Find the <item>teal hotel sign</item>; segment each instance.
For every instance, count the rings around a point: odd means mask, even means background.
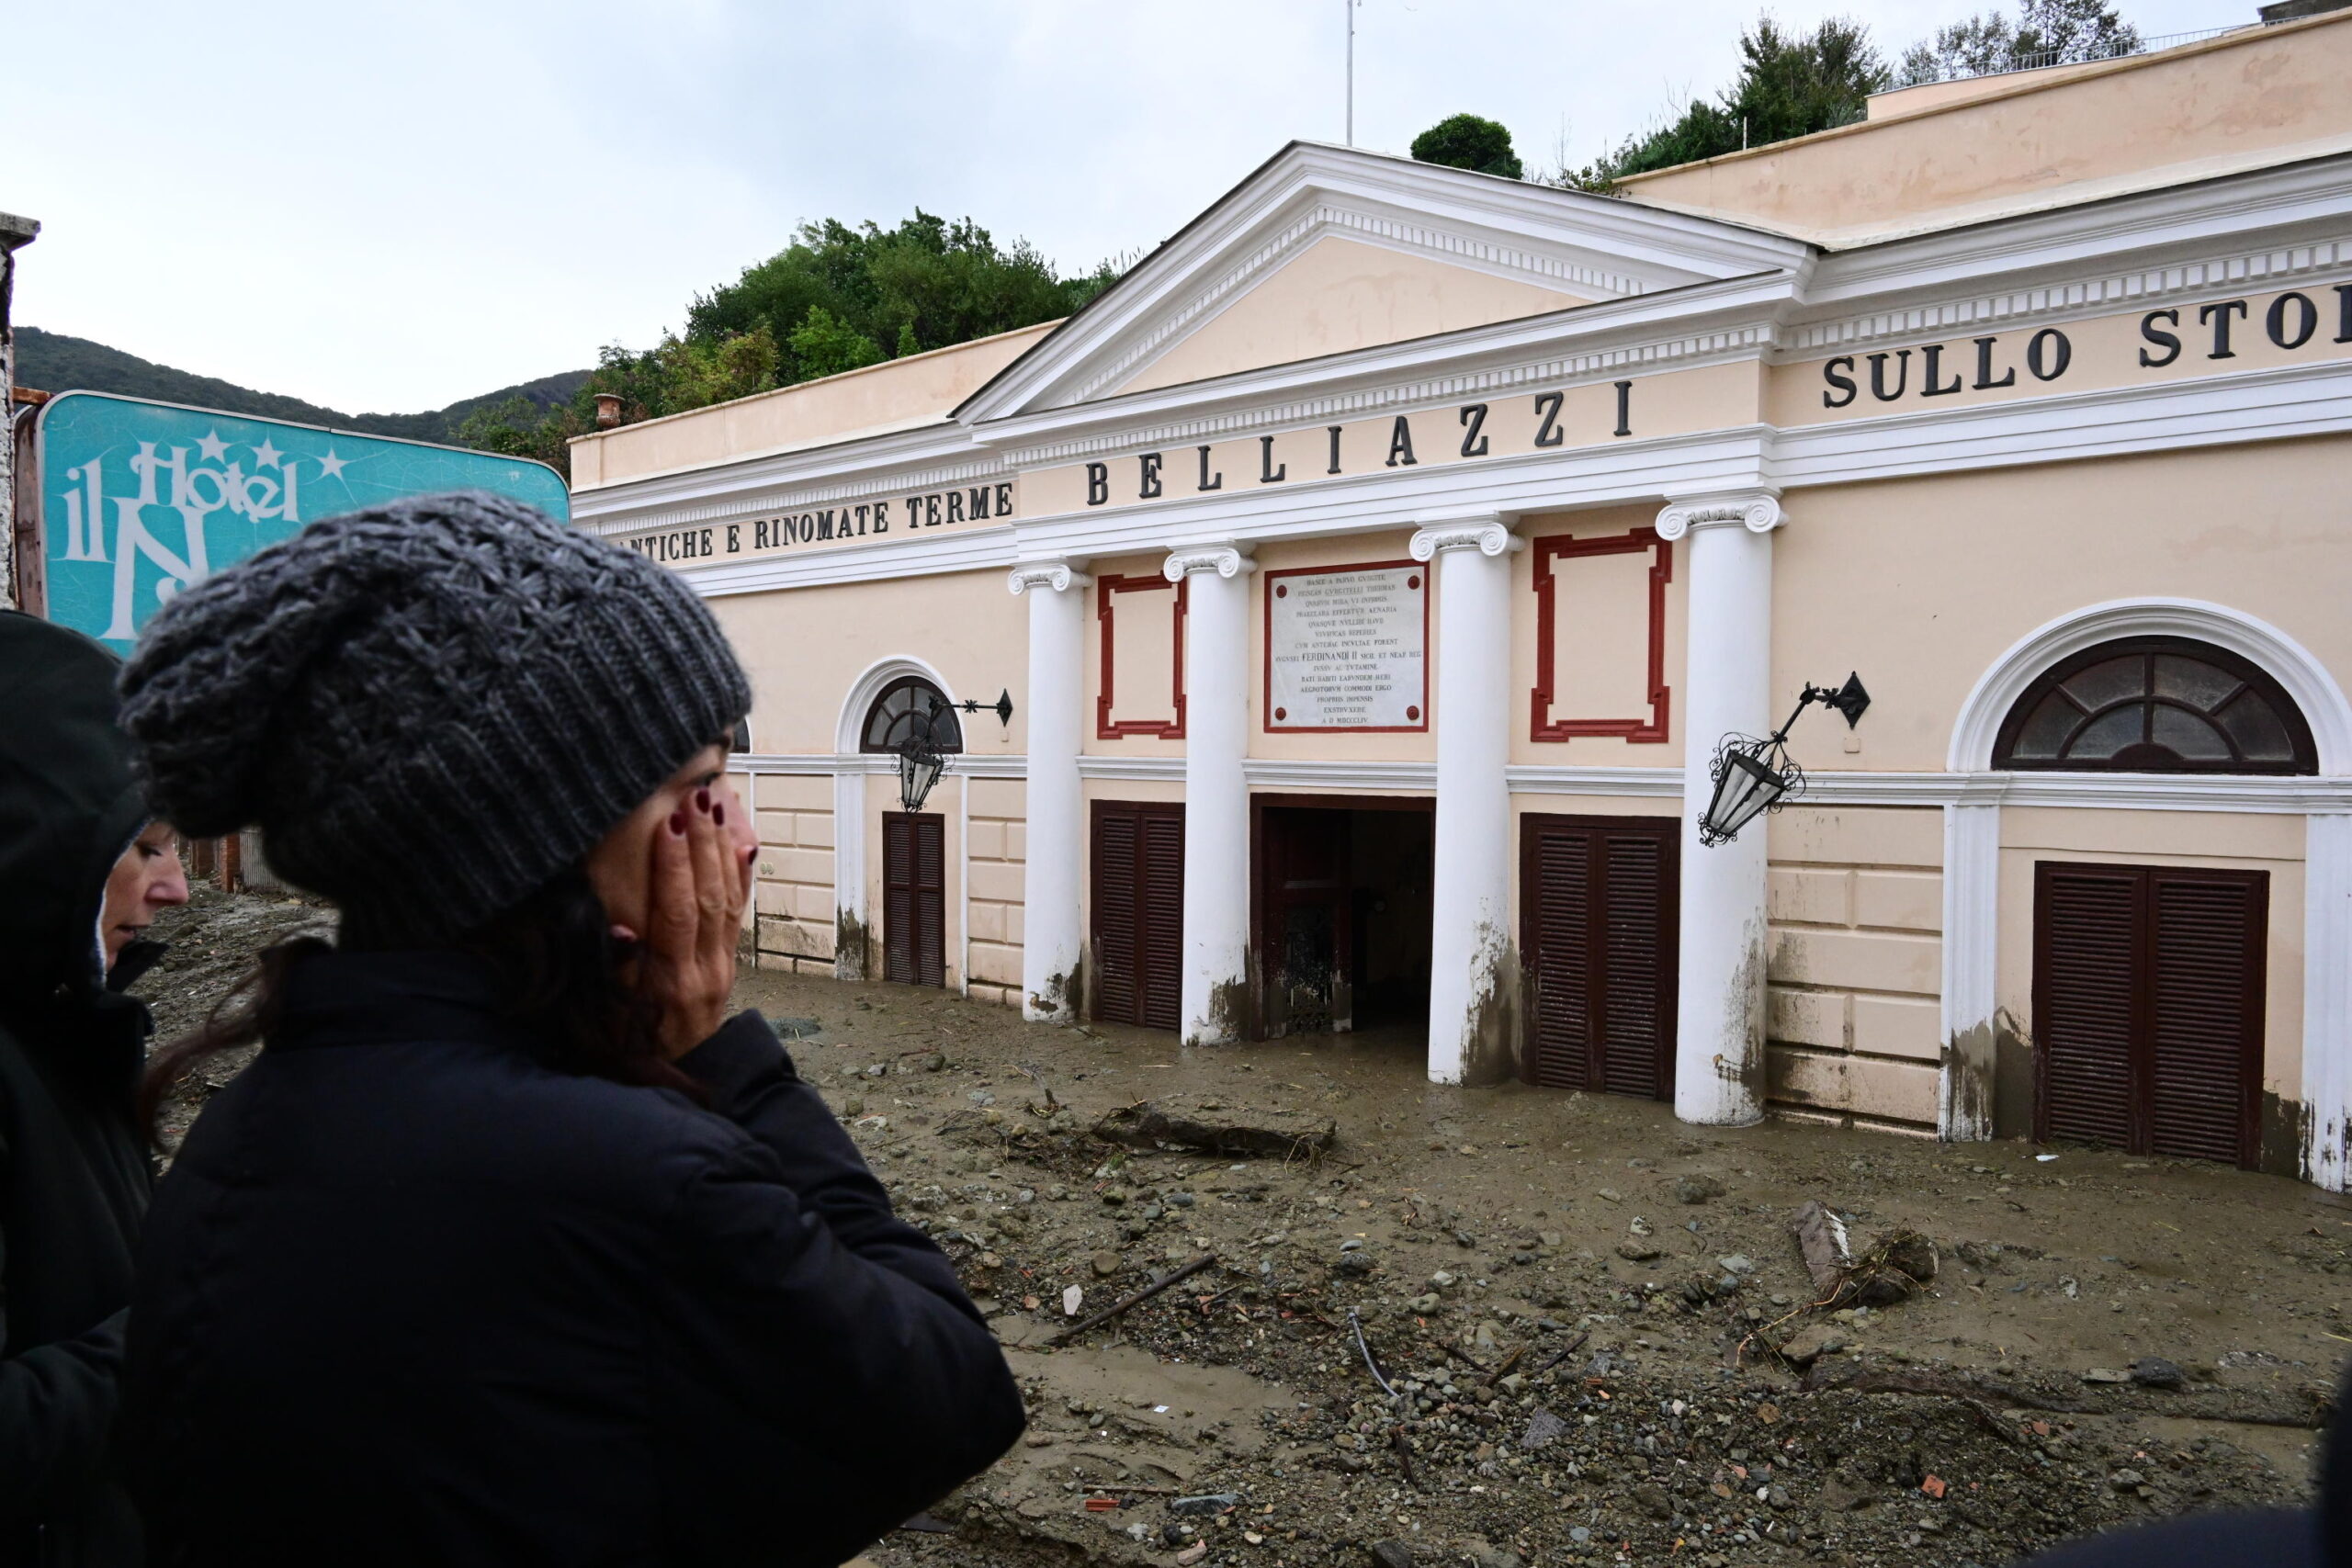
[[[40,410],[37,440],[47,617],[128,651],[141,628],[163,604],[203,577],[292,535],[308,522],[423,493],[471,488],[504,494],[568,522],[569,491],[555,469],[528,459],[74,390],[53,397]]]

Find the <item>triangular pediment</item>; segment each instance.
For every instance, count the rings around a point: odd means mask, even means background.
[[[968,400],[956,417],[970,423],[1037,412],[1472,329],[1572,308],[1801,265],[1809,248],[1785,236],[1601,197],[1316,143],[1292,143]]]
[[[1534,315],[1589,301],[1594,298],[1492,271],[1442,262],[1410,251],[1326,232],[1250,283],[1148,359],[1137,373],[1111,389],[1114,394],[1149,389]]]

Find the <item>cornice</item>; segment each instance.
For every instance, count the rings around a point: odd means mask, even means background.
[[[982,479],[1000,479],[1014,477],[1001,456],[977,446],[965,428],[950,424],[678,470],[576,491],[571,502],[574,525],[605,536],[781,513]]]
[[[2031,323],[2054,323],[2275,288],[2352,268],[2352,239],[2327,239],[2310,243],[2214,253],[2196,258],[2111,271],[2100,276],[1945,299],[1843,318],[1785,326],[1771,356],[1776,361],[1800,360],[1857,345],[1929,341],[1981,330],[1999,330]]]
[[[1784,273],[1724,280],[1411,340],[995,421],[975,428],[974,439],[1005,452],[1007,462],[1024,469],[1099,456],[1353,418],[1519,389],[1564,388],[1622,377],[1758,357],[1777,341],[1775,320],[1792,298],[1796,278]]]

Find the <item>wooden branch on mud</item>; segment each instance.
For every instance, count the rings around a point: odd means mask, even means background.
[[[1799,1386],[1805,1393],[1844,1392],[1902,1394],[1962,1400],[1975,1408],[1982,1422],[2006,1432],[2007,1427],[1981,1402],[1990,1399],[2016,1408],[2075,1415],[2154,1415],[2197,1420],[2308,1429],[2325,1426],[2330,1402],[2313,1393],[2227,1389],[2159,1394],[2118,1387],[2102,1398],[1971,1373],[1894,1369],[1833,1369],[1825,1361],[1808,1371]]]
[[[1048,1342],[1059,1346],[1080,1334],[1112,1319],[1185,1280],[1216,1264],[1216,1255],[1209,1254],[1196,1258],[1116,1303],[1059,1331]]]

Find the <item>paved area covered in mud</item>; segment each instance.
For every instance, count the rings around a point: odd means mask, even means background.
[[[871,1553],[882,1566],[1077,1563],[1471,1565],[1637,1562],[2001,1564],[2036,1543],[2165,1514],[2304,1498],[2319,1420],[2346,1348],[2352,1207],[2298,1184],[2205,1165],[2013,1143],[1959,1146],[1789,1124],[1694,1130],[1657,1104],[1502,1086],[1462,1090],[1426,1083],[1417,1037],[1401,1032],[1193,1050],[1143,1030],[1031,1027],[1005,1010],[925,989],[747,972],[740,999],[766,1012],[910,1214],[937,1236],[989,1312],[1030,1401],[1031,1435],[995,1468]],[[254,946],[316,921],[315,908],[209,894],[173,922],[181,950],[141,987],[176,1028],[211,1006]],[[1936,1276],[1895,1305],[1819,1311],[1789,1222],[1813,1198],[1845,1215],[1857,1242],[1911,1228],[1935,1242]],[[1091,1128],[1116,1108],[1174,1097],[1202,1121],[1335,1122],[1329,1153],[1289,1159],[1108,1145]],[[1108,1323],[1057,1343],[1070,1324],[1201,1257],[1214,1263]]]

